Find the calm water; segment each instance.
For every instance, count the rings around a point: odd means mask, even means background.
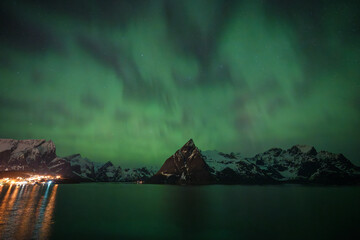
[[[94,184],[48,185],[41,186],[11,187],[0,186],[0,239],[137,239],[141,238],[150,239],[255,239],[259,238],[274,239],[346,239],[358,232],[360,221],[360,187],[309,187],[289,185],[285,186],[204,186],[192,187],[176,186],[98,183]]]

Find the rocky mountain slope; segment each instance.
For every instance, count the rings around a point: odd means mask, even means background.
[[[79,181],[100,181],[133,182],[146,180],[155,173],[155,170],[151,168],[144,168],[124,169],[118,166],[114,166],[110,161],[104,164],[100,163],[95,163],[86,158],[84,158],[79,154],[69,156],[61,158],[56,155],[56,147],[52,141],[40,140],[26,140],[0,139],[0,171],[25,171],[46,174],[53,174],[60,175],[64,178],[73,179]]]
[[[288,149],[274,148],[250,158],[243,157],[238,153],[232,153],[228,154],[216,151],[200,151],[191,139],[173,155],[166,160],[160,170],[156,172],[154,168],[135,168],[131,169],[115,166],[110,162],[104,163],[96,163],[78,154],[65,157],[57,157],[54,142],[44,140],[26,140],[0,139],[0,171],[24,171],[45,174],[53,174],[60,175],[64,178],[72,179],[79,181],[128,182],[145,181],[149,183],[182,184],[272,184],[284,183],[345,184],[360,184],[360,168],[353,164],[341,154],[336,154],[325,151],[318,152],[314,147],[302,145],[296,145]]]
[[[315,148],[310,146],[298,145],[286,150],[278,148],[274,148],[250,158],[244,158],[238,153],[233,153],[227,154],[216,151],[202,151],[197,148],[191,138],[187,143],[166,161],[161,168],[154,176],[149,179],[148,183],[192,184],[209,184],[213,183],[226,184],[264,184],[293,183],[336,184],[355,184],[360,183],[360,168],[354,165],[341,154],[336,154],[323,151],[317,152]]]
[[[192,140],[190,140],[180,149],[173,155],[165,161],[165,162],[158,172],[151,178],[151,182],[156,183],[183,184],[204,184],[215,183],[215,180],[213,176],[210,172],[210,168],[205,162],[201,153]]]

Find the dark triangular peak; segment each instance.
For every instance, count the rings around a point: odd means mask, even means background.
[[[191,138],[190,140],[165,161],[165,162],[157,173],[151,178],[149,182],[154,183],[161,183],[184,184],[206,184],[212,182],[212,177],[209,171],[208,165],[206,164],[200,151],[195,145],[194,141]]]
[[[287,150],[289,153],[294,154],[303,154],[312,155],[316,155],[317,153],[316,149],[312,146],[306,145],[296,145]]]
[[[186,162],[190,156],[196,154],[201,155],[199,150],[196,146],[193,140],[191,139],[181,147],[173,156],[180,155],[178,156],[177,156],[177,160]]]
[[[171,174],[181,174],[182,171],[187,170],[188,166],[187,165],[191,162],[189,158],[192,157],[192,159],[195,157],[199,157],[202,159],[200,152],[191,138],[186,144],[185,144],[171,156],[168,158],[158,172],[158,173]]]
[[[194,139],[190,139],[187,143],[185,143],[181,149],[182,150],[186,151],[187,150],[191,150],[195,148],[196,148],[195,144],[193,140]]]

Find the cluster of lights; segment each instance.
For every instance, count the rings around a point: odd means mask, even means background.
[[[26,178],[22,177],[10,178],[4,178],[0,179],[0,185],[14,185],[12,184],[19,185],[24,185],[28,184],[32,185],[39,184],[44,184],[46,183],[51,184],[53,180],[61,179],[61,176],[41,175],[34,175]]]

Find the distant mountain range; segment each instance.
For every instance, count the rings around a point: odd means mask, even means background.
[[[158,172],[147,182],[152,183],[183,184],[276,184],[280,183],[323,184],[355,184],[360,183],[360,168],[353,164],[341,154],[336,154],[325,151],[317,152],[314,147],[300,145],[296,145],[289,149],[285,150],[278,148],[273,148],[263,153],[258,154],[251,158],[244,158],[238,153],[232,153],[228,154],[216,151],[201,151],[195,145],[191,138],[185,145],[169,158],[165,162]]]
[[[119,166],[114,166],[111,162],[103,163],[95,163],[86,158],[84,158],[79,154],[72,155],[67,157],[58,157],[56,154],[56,147],[52,141],[40,140],[26,140],[0,139],[0,171],[22,171],[46,174],[53,174],[60,175],[64,178],[71,179],[77,181],[90,181],[113,182],[130,182],[143,181],[148,179],[156,172],[154,168],[122,168]]]
[[[44,140],[26,140],[0,139],[0,171],[25,171],[46,174],[56,174],[66,178],[78,181],[129,182],[144,181],[155,184],[182,184],[186,185],[203,184],[270,184],[289,183],[312,184],[360,184],[360,168],[353,164],[341,154],[336,154],[325,151],[317,152],[314,147],[302,145],[296,145],[286,150],[274,148],[250,158],[244,158],[238,153],[224,153],[216,151],[200,151],[191,139],[173,155],[169,157],[158,171],[153,168],[123,168],[114,165],[110,162],[104,163],[96,163],[77,154],[66,157],[57,157],[54,142]]]

